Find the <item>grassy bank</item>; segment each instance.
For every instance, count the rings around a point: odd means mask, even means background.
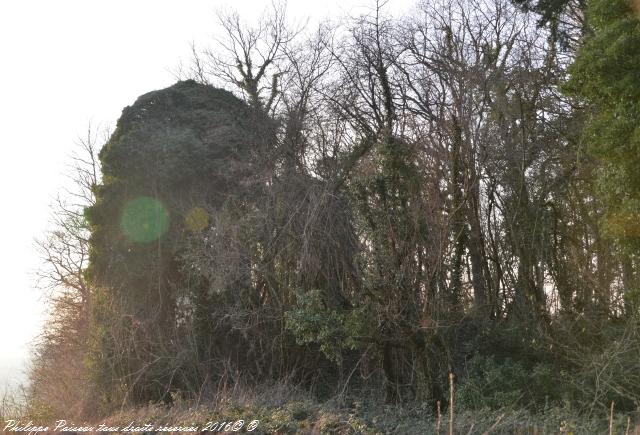
[[[401,406],[389,405],[372,398],[359,400],[349,397],[335,397],[322,402],[315,400],[306,393],[285,384],[276,384],[258,389],[233,388],[219,393],[216,397],[201,401],[186,401],[175,395],[171,405],[157,404],[118,410],[106,417],[92,421],[74,420],[66,416],[57,416],[51,421],[37,421],[39,410],[13,407],[14,417],[23,425],[32,420],[34,426],[47,424],[51,432],[66,433],[80,433],[78,427],[92,427],[93,431],[81,433],[212,433],[299,434],[554,434],[562,433],[569,434],[639,434],[640,427],[636,427],[633,416],[620,414],[588,416],[576,409],[553,407],[537,413],[515,408],[468,410],[442,410],[440,416],[430,405],[414,403]],[[57,429],[55,419],[68,418],[65,426],[59,425]],[[6,421],[9,415],[3,415]]]

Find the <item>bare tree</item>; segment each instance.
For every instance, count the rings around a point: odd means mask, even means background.
[[[240,91],[250,105],[267,113],[273,113],[280,93],[279,78],[285,73],[282,62],[286,57],[285,50],[299,32],[291,29],[286,19],[286,3],[273,3],[271,9],[263,14],[256,26],[248,26],[236,11],[218,11],[218,22],[222,34],[215,38],[215,47],[200,51],[192,44],[192,63],[185,76],[203,83],[211,83],[229,85]]]
[[[85,413],[90,405],[90,393],[84,364],[88,346],[89,322],[92,306],[92,291],[85,275],[89,259],[89,242],[90,230],[84,215],[84,209],[95,203],[94,191],[100,179],[98,157],[99,145],[107,136],[107,132],[97,132],[89,126],[86,136],[78,141],[77,150],[71,157],[69,177],[72,185],[57,197],[52,208],[52,228],[44,237],[36,242],[43,261],[42,267],[37,271],[38,283],[44,291],[50,313],[37,346],[37,353],[30,375],[29,403],[31,407],[51,408],[50,411],[80,414]]]

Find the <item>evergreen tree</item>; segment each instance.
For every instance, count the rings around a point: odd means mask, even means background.
[[[598,173],[599,190],[608,207],[606,222],[608,232],[628,244],[640,249],[640,170],[640,81],[640,21],[629,0],[592,0],[587,11],[593,32],[578,55],[570,70],[571,76],[566,88],[571,93],[585,99],[591,105],[591,115],[584,132],[584,139],[590,150],[600,161]]]

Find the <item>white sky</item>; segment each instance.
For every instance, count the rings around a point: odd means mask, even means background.
[[[75,140],[85,133],[88,125],[114,125],[123,107],[132,104],[140,94],[171,85],[175,81],[171,73],[181,60],[188,60],[191,40],[202,46],[209,42],[215,28],[215,11],[223,6],[234,8],[250,20],[256,18],[271,3],[267,0],[109,0],[9,0],[0,2],[0,241],[0,393],[5,385],[15,385],[24,381],[24,368],[28,361],[30,344],[40,331],[44,310],[39,291],[34,289],[34,271],[40,263],[34,248],[34,239],[43,234],[49,220],[49,206],[64,182],[64,173]],[[313,1],[289,0],[289,15],[297,20],[330,16],[357,15],[374,0],[337,0]],[[391,0],[387,7],[398,14],[405,10],[414,0]]]

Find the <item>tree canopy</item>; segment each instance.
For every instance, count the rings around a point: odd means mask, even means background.
[[[571,78],[566,88],[589,103],[589,117],[584,133],[585,142],[602,163],[598,170],[600,192],[604,195],[607,206],[607,226],[609,231],[623,241],[634,245],[636,250],[640,247],[640,170],[640,105],[640,23],[637,10],[632,3],[624,0],[608,1],[590,1],[587,13],[594,33],[586,40],[570,70]]]

